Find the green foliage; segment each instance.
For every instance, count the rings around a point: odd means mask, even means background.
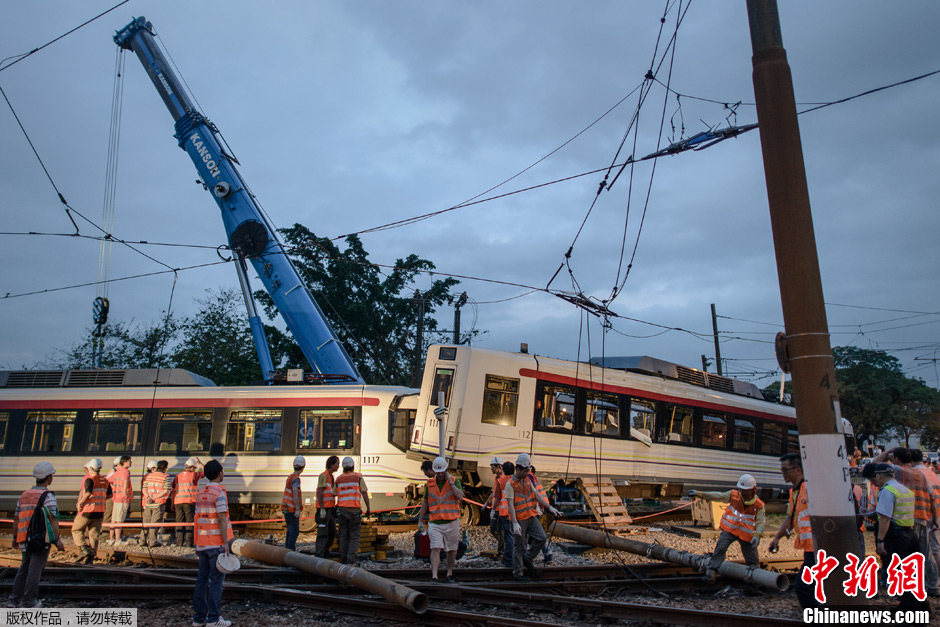
[[[185,319],[180,325],[182,338],[173,352],[171,361],[177,367],[186,369],[211,379],[218,385],[245,385],[263,378],[256,354],[243,302],[239,293],[235,289],[224,288],[217,291],[207,290],[208,297],[197,301],[201,309],[194,315]]]
[[[164,312],[161,322],[152,326],[130,325],[119,322],[114,322],[104,325],[101,335],[102,352],[100,360],[100,368],[146,368],[169,367],[172,362],[168,347],[173,345],[179,330],[179,324],[171,316],[168,320]],[[63,359],[56,364],[57,367],[73,369],[86,369],[92,367],[92,344],[90,340],[74,346],[63,354]],[[89,327],[84,334],[91,338],[93,329]]]
[[[411,284],[419,273],[434,270],[434,264],[413,254],[404,259],[398,259],[391,270],[381,269],[371,263],[358,236],[347,236],[345,249],[341,250],[329,239],[319,237],[302,225],[296,224],[289,228],[281,230],[299,273],[309,288],[364,379],[369,382],[409,385],[412,380],[412,358],[414,351],[419,307]],[[433,315],[437,307],[443,304],[458,281],[449,278],[435,281],[419,296],[424,302],[424,339],[418,359],[419,367],[423,364],[426,348],[431,343],[442,339]],[[298,348],[280,330],[273,330],[269,338],[284,357],[284,363],[300,368],[305,362]],[[256,296],[270,318],[276,313],[273,303],[266,293],[258,292]]]
[[[896,436],[907,444],[911,436],[917,433],[926,434],[938,429],[936,424],[940,418],[940,393],[929,387],[922,380],[908,378],[903,374],[899,360],[881,351],[848,347],[834,347],[833,353],[842,414],[854,424],[857,439],[861,441],[872,435],[879,440],[889,436]]]

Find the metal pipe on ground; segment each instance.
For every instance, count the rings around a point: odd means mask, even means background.
[[[553,522],[549,525],[548,531],[552,535],[603,548],[611,548],[667,562],[689,566],[704,573],[708,557],[666,547],[662,545],[639,542],[608,534],[604,532]],[[718,569],[719,574],[785,592],[789,586],[788,576],[783,574],[726,561]]]
[[[362,569],[350,565],[346,565],[279,547],[241,539],[237,539],[232,542],[232,552],[241,556],[277,566],[286,566],[332,579],[348,584],[378,595],[389,601],[411,610],[418,614],[422,614],[427,610],[429,602],[427,595],[397,583],[391,582]]]

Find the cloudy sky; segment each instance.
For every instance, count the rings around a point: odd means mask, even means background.
[[[117,1],[48,1],[7,4],[0,28],[0,85],[11,107],[0,101],[0,200],[3,219],[0,252],[0,368],[51,364],[90,327],[100,251],[97,240],[21,233],[75,233],[55,191],[92,222],[102,224],[116,48],[110,37],[137,15],[147,16],[205,114],[217,124],[242,164],[240,170],[278,226],[302,223],[321,236],[337,237],[452,207],[513,178],[482,197],[539,188],[459,209],[406,226],[361,235],[374,262],[389,264],[413,252],[434,262],[441,272],[482,279],[461,282],[473,304],[464,309],[463,327],[485,331],[475,345],[513,350],[526,341],[532,352],[564,358],[646,354],[700,368],[702,354],[713,356],[710,303],[718,308],[725,372],[766,385],[774,379],[773,335],[783,327],[758,132],[715,145],[627,168],[591,208],[604,172],[573,178],[707,130],[755,122],[748,24],[744,2],[515,1],[470,3],[413,1],[199,2],[133,0],[11,66],[11,62],[112,7]],[[940,170],[936,113],[939,75],[800,116],[800,123],[832,344],[884,349],[901,359],[908,373],[938,386],[940,292],[937,288]],[[136,246],[156,261],[123,246],[113,247],[109,273],[115,279],[217,262],[214,247],[227,242],[216,205],[195,181],[194,167],[173,138],[172,121],[136,58],[127,54],[113,232],[120,239],[211,247]],[[935,29],[940,13],[938,2],[788,2],[781,3],[782,32],[802,110],[940,69]],[[172,273],[110,283],[111,319],[151,325],[170,304]],[[231,264],[180,271],[172,304],[175,315],[189,314],[206,289],[238,286]],[[544,290],[574,241],[570,259],[550,287],[604,300],[627,277],[610,309],[620,316],[605,335],[598,320]],[[643,78],[651,67],[657,76],[631,129]],[[76,217],[82,235],[99,235],[96,227]],[[451,311],[442,311],[441,325],[450,328]],[[42,158],[48,178],[19,125]],[[674,48],[668,46],[683,11]]]

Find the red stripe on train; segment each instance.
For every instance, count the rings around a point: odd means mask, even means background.
[[[728,412],[797,425],[796,418],[788,416],[759,411],[750,409],[700,401],[693,401],[689,399],[615,385],[607,384],[602,384],[596,381],[571,377],[525,368],[521,368],[518,373],[523,377],[540,379],[546,381],[612,393],[617,393],[649,399],[670,402],[678,404]]]
[[[0,401],[0,409],[32,409],[36,410],[49,409],[106,409],[161,408],[211,408],[244,407],[256,408],[271,407],[325,407],[348,406],[378,406],[380,401],[376,398],[344,397],[274,398],[214,398],[196,397],[194,398],[154,399],[110,399],[30,400]]]

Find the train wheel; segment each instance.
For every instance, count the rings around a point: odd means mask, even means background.
[[[461,510],[461,522],[463,525],[476,526],[480,524],[480,510],[479,506],[473,504],[465,503]]]
[[[316,511],[315,506],[311,505],[305,505],[300,513],[301,519],[299,522],[299,530],[304,533],[308,533],[314,530],[317,525],[315,517]]]

